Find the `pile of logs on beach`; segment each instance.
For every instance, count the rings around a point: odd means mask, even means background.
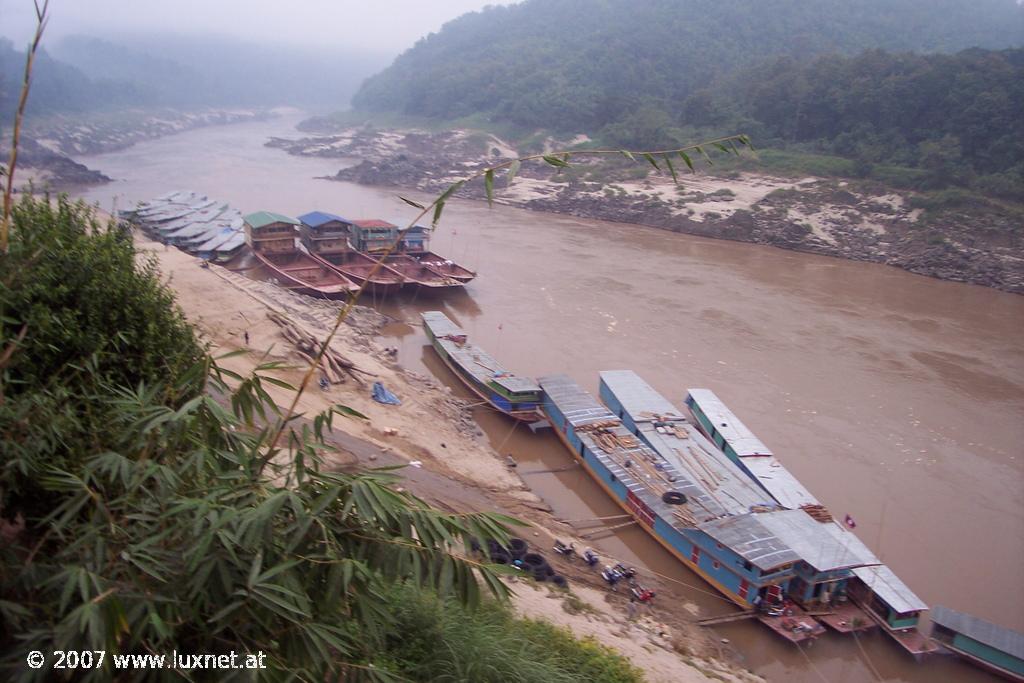
[[[283,315],[275,311],[269,311],[267,317],[281,328],[282,335],[295,345],[295,349],[299,356],[311,364],[315,362],[316,357],[320,350],[322,342]],[[360,374],[376,377],[373,373],[358,368],[355,364],[333,349],[328,347],[320,358],[318,366],[323,377],[331,384],[338,384],[346,382],[346,375],[350,376],[360,384],[365,384]]]

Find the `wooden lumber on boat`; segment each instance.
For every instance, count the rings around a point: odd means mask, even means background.
[[[825,506],[818,504],[809,504],[807,505],[803,505],[800,509],[804,510],[807,514],[817,521],[823,523],[833,522],[834,518]]]

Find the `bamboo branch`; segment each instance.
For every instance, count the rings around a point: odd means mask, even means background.
[[[256,474],[260,475],[274,454],[275,448],[286,427],[293,418],[299,401],[320,364],[320,360],[327,350],[330,343],[371,280],[409,232],[429,213],[433,211],[432,225],[436,227],[446,201],[460,188],[476,179],[483,178],[488,202],[492,201],[494,173],[498,170],[508,170],[507,178],[511,181],[522,162],[541,160],[556,168],[571,166],[567,160],[572,156],[593,156],[622,155],[634,161],[639,157],[644,159],[660,170],[655,160],[655,155],[660,156],[678,183],[677,175],[669,159],[669,155],[679,155],[690,170],[695,172],[692,161],[686,152],[695,152],[703,157],[706,162],[712,163],[704,147],[713,146],[727,153],[732,153],[724,144],[729,143],[738,156],[735,143],[751,148],[749,138],[741,133],[672,149],[649,151],[638,151],[605,149],[572,151],[568,150],[534,154],[510,160],[484,168],[452,184],[426,206],[402,197],[402,201],[420,210],[419,214],[404,228],[399,231],[395,239],[380,256],[356,292],[350,296],[336,318],[335,323],[310,364],[288,408],[278,421],[265,456],[259,465]]]
[[[33,40],[27,52],[22,87],[13,127],[12,144],[8,165],[6,171],[6,183],[4,191],[2,222],[0,220],[0,254],[7,255],[9,248],[9,231],[12,208],[13,184],[17,161],[21,127],[28,99],[35,56],[41,41],[48,19],[48,8],[49,0],[44,0],[41,9],[38,0],[34,0],[37,19],[37,25]]]

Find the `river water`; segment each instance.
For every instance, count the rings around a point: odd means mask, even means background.
[[[1020,590],[1024,551],[1024,298],[972,285],[942,282],[882,266],[615,224],[455,200],[448,206],[432,247],[481,273],[465,291],[438,296],[418,295],[379,305],[392,316],[414,324],[421,310],[442,309],[511,370],[532,376],[564,371],[595,392],[599,369],[631,368],[680,406],[688,387],[711,387],[835,515],[855,518],[859,537],[929,604],[942,604],[1024,631],[1024,594]],[[317,209],[352,217],[412,218],[394,191],[315,179],[338,171],[340,160],[293,157],[262,145],[269,135],[294,135],[295,116],[275,120],[205,128],[81,160],[118,181],[80,194],[108,211],[176,189],[193,189],[229,202],[244,212],[266,209],[294,215]],[[857,642],[830,633],[806,651],[797,650],[757,625],[740,623],[716,629],[742,654],[745,665],[775,681],[873,681],[906,681],[988,681],[986,674],[940,656],[917,665],[876,631]],[[483,411],[478,418],[494,448],[514,456],[526,481],[566,520],[615,514],[620,510],[579,470],[537,475],[529,471],[564,468],[573,461],[552,434],[533,435]],[[710,615],[730,608],[638,529],[632,529],[600,542],[602,548],[688,586],[686,593]],[[428,350],[418,325],[397,323],[388,330],[405,366],[433,373],[459,391],[456,381]]]

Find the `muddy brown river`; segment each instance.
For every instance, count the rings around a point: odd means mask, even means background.
[[[377,305],[400,321],[387,328],[403,364],[461,388],[429,350],[417,321],[420,310],[443,310],[513,371],[534,376],[564,371],[595,392],[601,369],[631,368],[680,406],[688,387],[711,387],[835,515],[855,518],[859,537],[928,603],[945,605],[1024,631],[1024,593],[1019,589],[1024,556],[1024,298],[976,286],[942,282],[892,268],[615,224],[457,201],[450,204],[432,247],[481,273],[462,293],[411,296]],[[230,202],[244,212],[265,209],[294,214],[319,209],[351,217],[412,218],[395,191],[313,179],[337,171],[340,160],[292,157],[262,145],[269,135],[294,135],[295,116],[267,121],[201,129],[81,160],[119,181],[80,194],[109,210],[176,189],[193,189]],[[808,649],[797,650],[758,625],[740,623],[716,628],[753,670],[775,681],[878,681],[914,681],[988,681],[986,674],[943,656],[916,663],[875,630],[859,642],[829,633]],[[516,458],[524,478],[565,520],[616,514],[619,508],[578,469],[546,474],[529,472],[565,468],[573,462],[552,434],[534,434],[481,410],[478,419],[493,447]],[[636,528],[600,542],[602,549],[677,581],[707,615],[728,611],[727,603]]]

